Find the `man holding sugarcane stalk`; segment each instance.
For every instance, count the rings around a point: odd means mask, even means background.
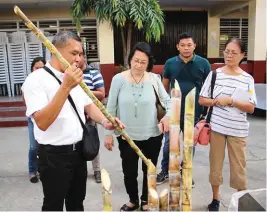
[[[156,175],[156,168],[150,159],[146,158],[144,154],[140,150],[138,147],[124,130],[125,126],[116,118],[112,117],[102,104],[90,90],[84,82],[80,80],[77,82],[84,91],[101,111],[107,119],[104,119],[102,124],[108,124],[108,127],[104,127],[107,128],[116,129],[128,143],[131,147],[147,166],[148,168],[147,172],[148,174],[148,183],[150,188],[148,194],[149,192],[154,199],[158,197],[152,194],[156,193],[156,178],[152,177]],[[60,64],[58,64],[63,70],[70,69],[71,65],[63,56],[57,49],[44,35],[28,18],[20,9],[19,7],[15,6],[13,11],[22,19],[25,24],[38,38],[50,51],[57,59]],[[153,201],[149,199],[148,203],[150,207],[158,207],[158,201]],[[81,202],[79,207],[75,207],[83,211],[83,206]],[[111,204],[109,200],[106,205],[108,206],[109,210],[111,210],[110,206]],[[66,53],[74,55],[76,52],[67,52]],[[53,72],[50,69],[50,73],[53,77]],[[82,120],[80,118],[81,125],[84,125]],[[75,112],[79,115],[79,113],[76,108]],[[58,210],[62,210],[61,204]],[[41,79],[39,81],[40,83],[45,80]],[[75,108],[74,103],[72,103],[73,109]],[[84,112],[84,107],[80,110]],[[111,122],[113,126],[109,126]],[[72,147],[76,147],[73,144]],[[50,192],[50,196],[53,194]],[[110,199],[109,197],[104,199]],[[60,127],[59,131],[62,129]],[[80,56],[80,51],[79,54]]]
[[[170,90],[170,84],[173,89],[174,85],[174,81],[177,80],[179,84],[182,93],[181,106],[181,113],[180,126],[182,131],[184,131],[184,119],[185,103],[185,99],[187,95],[194,87],[196,88],[195,105],[195,124],[196,124],[202,112],[203,108],[199,105],[198,100],[199,93],[204,82],[206,78],[211,70],[209,62],[205,59],[193,53],[196,47],[195,41],[192,36],[186,33],[182,33],[179,38],[179,40],[176,47],[180,54],[172,58],[168,59],[164,66],[163,81],[164,86],[167,92]],[[165,133],[165,141],[163,149],[163,158],[161,163],[162,167],[161,172],[157,176],[157,184],[161,184],[169,178],[168,174],[169,168],[169,133]],[[192,185],[194,188],[194,181],[192,181]],[[195,149],[194,147],[193,152],[194,156]]]
[[[85,122],[84,111],[92,119],[98,123],[102,124],[105,129],[109,130],[114,129],[113,124],[107,120],[100,110],[84,92],[79,85],[83,78],[83,73],[79,67],[83,56],[82,44],[79,36],[72,32],[62,31],[55,35],[52,42],[59,52],[71,65],[65,70],[56,56],[52,55],[51,60],[46,64],[45,69],[39,69],[27,78],[24,84],[24,95],[27,108],[26,115],[34,120],[35,137],[39,144],[38,158],[40,178],[43,186],[44,198],[42,211],[62,211],[65,200],[66,211],[84,211],[83,202],[86,192],[87,169],[86,162],[82,157],[82,141],[83,129],[77,115],[74,111],[70,103],[67,99],[70,94],[82,121]],[[61,82],[61,86],[54,77],[49,74],[49,69]],[[124,126],[116,117],[115,119],[122,130]]]

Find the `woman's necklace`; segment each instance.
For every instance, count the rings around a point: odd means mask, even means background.
[[[139,81],[137,83],[137,81],[133,75],[131,71],[130,72],[131,76],[137,85],[140,83],[144,76],[144,72],[143,74]]]
[[[135,84],[136,85],[132,84],[133,92],[133,94],[135,102],[134,105],[135,107],[134,112],[134,116],[137,117],[137,110],[138,102],[140,98],[142,95],[142,90],[144,86],[142,82],[141,86],[139,85],[144,76],[144,72],[143,74],[139,81],[136,80],[133,75],[131,71],[130,72],[131,76],[133,79],[135,83]],[[137,91],[139,88],[139,92]]]

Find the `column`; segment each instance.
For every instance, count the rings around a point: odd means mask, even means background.
[[[100,67],[101,73],[104,79],[106,95],[108,95],[109,90],[111,81],[114,75],[115,70],[114,61],[114,35],[113,30],[109,22],[105,21],[106,22],[98,23],[98,47],[99,51]]]
[[[256,83],[266,83],[266,66],[267,46],[267,33],[266,35],[267,27],[267,19],[266,14],[267,10],[266,6],[267,6],[266,0],[253,0],[249,2],[249,17],[248,50],[248,62],[251,67],[253,76]]]

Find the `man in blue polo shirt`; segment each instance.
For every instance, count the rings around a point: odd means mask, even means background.
[[[183,132],[184,124],[184,114],[185,98],[188,93],[194,88],[196,88],[195,114],[195,125],[202,112],[203,108],[199,105],[198,100],[200,91],[203,84],[206,78],[211,70],[208,60],[201,57],[193,53],[195,51],[196,45],[192,36],[186,33],[182,33],[179,38],[178,43],[176,47],[180,54],[167,60],[164,67],[163,78],[163,83],[165,88],[168,93],[170,89],[170,84],[173,88],[175,78],[178,82],[182,93],[181,110],[181,116],[180,123],[181,129]],[[165,133],[165,141],[163,149],[163,158],[161,164],[162,168],[161,172],[157,176],[157,184],[160,184],[164,182],[169,178],[168,174],[169,156],[169,133]],[[194,187],[194,180],[191,185]]]
[[[81,63],[83,64],[81,69],[84,71],[84,81],[88,87],[92,92],[98,99],[100,101],[104,99],[105,97],[105,90],[103,78],[100,72],[96,69],[87,64],[86,60],[85,55],[83,55],[83,59]],[[92,161],[92,163],[94,174],[95,182],[97,183],[101,183],[100,164],[100,158],[99,153],[96,158]]]

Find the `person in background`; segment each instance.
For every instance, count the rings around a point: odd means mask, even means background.
[[[154,64],[154,60],[151,48],[149,44],[143,42],[141,43],[137,43],[132,49],[128,58],[128,62],[130,69],[118,74],[113,77],[110,89],[107,109],[112,116],[118,116],[127,126],[125,131],[133,140],[147,158],[151,159],[152,163],[156,166],[162,142],[163,135],[160,131],[158,127],[159,122],[157,118],[156,97],[153,87],[155,81],[158,85],[158,93],[167,110],[166,115],[160,121],[163,127],[163,131],[165,132],[169,131],[170,98],[164,88],[162,83],[156,74],[151,73]],[[139,203],[138,184],[137,180],[138,172],[138,163],[139,157],[127,142],[126,142],[120,134],[117,138],[119,144],[120,156],[122,160],[122,166],[124,177],[124,182],[126,190],[129,196],[129,202],[125,203],[120,209],[120,211],[130,211],[137,210],[140,206],[140,210],[144,211],[148,210],[147,166],[142,161],[143,180],[141,202],[141,206]],[[112,132],[105,131],[105,147],[111,151],[114,145]]]
[[[170,84],[172,88],[174,84],[174,80],[178,81],[182,93],[181,108],[181,114],[180,123],[181,129],[183,132],[184,124],[184,119],[185,99],[187,94],[194,88],[196,88],[196,100],[198,99],[199,93],[204,82],[211,70],[208,60],[201,57],[195,54],[194,51],[196,47],[196,44],[193,37],[186,33],[182,33],[180,36],[176,47],[180,54],[167,60],[164,67],[163,78],[163,84],[167,92],[171,91],[170,90]],[[161,184],[169,178],[168,174],[169,162],[169,133],[165,133],[165,141],[163,149],[163,158],[161,162],[161,172],[157,176],[157,184]],[[203,107],[199,105],[198,101],[195,101],[195,124],[196,124],[202,112]],[[195,184],[192,179],[192,188]],[[195,151],[195,147],[193,153],[193,155]]]
[[[100,101],[102,101],[105,97],[105,90],[103,78],[99,70],[93,68],[89,65],[88,65],[86,61],[85,52],[83,48],[83,56],[82,61],[81,70],[83,70],[84,75],[84,81],[88,87],[92,92],[98,99]],[[101,183],[100,163],[100,155],[98,154],[96,158],[92,161],[92,163],[94,174],[95,182],[97,183]]]
[[[27,118],[28,120],[29,142],[30,140],[29,146],[28,161],[28,165],[30,182],[33,183],[37,183],[39,180],[37,176],[37,148],[38,144],[36,140],[35,139],[34,134],[33,123],[31,119],[32,118]],[[34,58],[31,64],[31,72],[32,72],[43,67],[44,66],[46,62],[44,58],[42,57],[38,57]],[[23,94],[22,92],[23,102],[24,100]]]
[[[207,78],[202,88],[199,99],[200,104],[207,107],[213,106],[213,109],[210,122],[211,126],[210,153],[209,154],[210,168],[209,181],[211,185],[213,194],[213,200],[208,206],[208,211],[219,211],[220,202],[219,199],[219,187],[223,182],[222,172],[225,155],[225,148],[227,143],[227,145],[230,167],[230,186],[238,191],[247,190],[246,171],[246,151],[247,137],[249,133],[249,124],[247,118],[247,113],[253,113],[256,103],[256,97],[254,85],[254,80],[252,76],[241,69],[239,66],[245,55],[245,46],[242,40],[235,38],[231,38],[226,43],[224,53],[225,66],[221,67],[216,70],[217,74],[213,95],[214,99],[211,99],[210,89],[211,85],[211,73]]]

